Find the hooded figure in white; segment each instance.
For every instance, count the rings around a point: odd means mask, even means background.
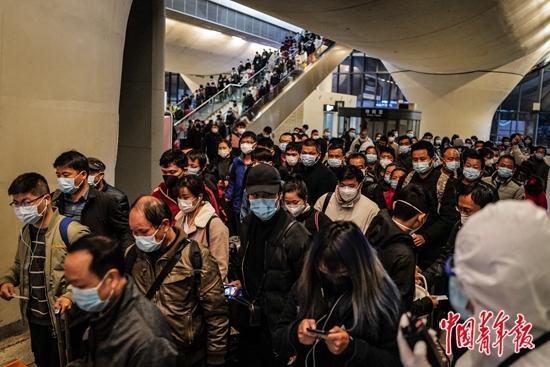
[[[517,313],[524,314],[526,322],[532,323],[533,327],[530,332],[533,337],[533,341],[550,330],[550,220],[546,212],[528,201],[507,200],[491,204],[469,218],[458,233],[454,256],[454,270],[464,292],[469,298],[477,317],[476,330],[479,324],[479,315],[482,310],[490,310],[495,314],[487,325],[491,327],[496,315],[502,309],[510,318],[506,326],[507,331],[513,328]],[[502,357],[498,357],[497,351],[493,348],[489,356],[479,353],[477,343],[473,351],[469,351],[460,357],[456,363],[456,367],[496,367],[514,352],[513,335],[505,338]],[[398,342],[402,364],[406,367],[430,367],[426,357],[426,346],[422,341],[416,344],[413,352],[399,331]],[[537,348],[529,352],[514,363],[513,367],[550,367],[550,341]],[[495,342],[495,334],[492,330],[490,344]],[[402,327],[407,324],[406,318],[402,318]],[[480,335],[477,329],[475,339]]]
[[[488,322],[490,327],[500,309],[510,316],[506,329],[513,328],[516,315],[522,313],[525,317],[525,321],[534,324],[530,332],[534,340],[550,330],[550,220],[546,212],[528,201],[507,200],[492,204],[472,216],[461,229],[457,237],[454,258],[454,270],[464,292],[468,296],[477,316],[483,310],[492,310],[495,316]],[[496,366],[514,352],[513,335],[505,338],[503,355],[499,358],[494,348],[489,356],[478,352],[477,348],[464,354],[458,361],[456,366]],[[520,358],[513,366],[550,366],[550,341]],[[495,335],[492,331],[491,343],[495,342]]]

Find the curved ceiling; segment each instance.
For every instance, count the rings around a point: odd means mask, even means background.
[[[264,45],[248,41],[241,38],[167,18],[166,23],[165,46],[165,70],[190,75],[211,75],[230,72],[232,67],[237,66],[240,60],[245,60],[254,56],[255,52],[270,48]]]
[[[391,63],[401,69],[429,73],[459,73],[492,70],[507,64],[542,47],[550,49],[550,0],[465,0],[457,1],[435,0],[362,0],[327,0],[305,1],[280,0],[276,1],[238,0],[238,2],[305,28]]]

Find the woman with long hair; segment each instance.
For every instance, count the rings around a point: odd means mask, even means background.
[[[399,358],[395,341],[397,333],[400,304],[399,292],[379,261],[375,251],[357,225],[346,221],[338,221],[329,224],[323,228],[315,238],[307,255],[302,272],[289,297],[286,307],[274,332],[275,349],[281,355],[283,360],[295,360],[295,366],[400,366]]]

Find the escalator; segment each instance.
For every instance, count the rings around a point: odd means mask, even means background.
[[[330,75],[333,71],[353,50],[341,45],[335,44],[327,48],[320,50],[317,61],[309,65],[303,70],[296,70],[285,77],[281,81],[267,96],[257,101],[251,109],[244,114],[241,118],[246,117],[249,124],[248,128],[257,133],[261,132],[265,126],[269,126],[274,130],[305,100],[326,77]]]
[[[316,60],[303,68],[296,68],[282,74],[279,83],[273,87],[271,91],[258,100],[249,108],[239,114],[239,118],[246,120],[249,124],[249,129],[258,132],[266,126],[270,126],[274,129],[301,104],[304,100],[353,50],[346,47],[334,44],[329,46],[324,45],[318,48],[315,53]],[[176,128],[183,123],[186,127],[189,121],[198,119],[202,121],[213,119],[219,113],[225,113],[230,106],[236,101],[240,106],[243,99],[243,95],[253,87],[257,87],[266,80],[266,75],[282,60],[279,55],[248,79],[240,84],[230,84],[179,120],[173,124]]]

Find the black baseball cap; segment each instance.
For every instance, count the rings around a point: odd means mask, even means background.
[[[90,157],[87,158],[88,162],[89,170],[93,171],[97,171],[101,172],[105,171],[106,166],[105,165],[103,162],[96,158]]]
[[[255,194],[260,192],[264,192],[274,194],[279,193],[281,188],[281,178],[277,169],[267,164],[260,163],[249,170],[246,180],[246,190],[247,194]]]

